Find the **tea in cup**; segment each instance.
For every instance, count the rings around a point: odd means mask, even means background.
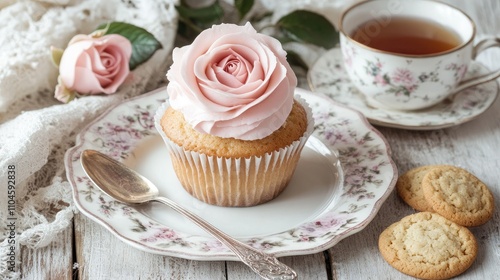
[[[340,20],[340,43],[346,70],[352,82],[365,97],[369,105],[379,108],[395,110],[414,110],[426,108],[436,104],[466,88],[495,79],[500,76],[500,70],[494,71],[486,75],[463,81],[464,76],[471,61],[481,52],[489,47],[500,46],[499,38],[485,39],[474,46],[475,26],[471,18],[461,11],[447,4],[429,0],[412,1],[392,0],[373,0],[354,5],[345,11]]]

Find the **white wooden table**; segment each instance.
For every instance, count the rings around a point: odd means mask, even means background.
[[[229,261],[194,261],[145,253],[129,246],[120,241],[111,233],[81,214],[76,214],[73,225],[64,232],[57,241],[45,248],[37,250],[23,249],[21,253],[22,263],[21,268],[23,279],[259,279],[251,270],[241,263]],[[493,107],[477,119],[462,125],[446,129],[431,131],[414,131],[377,127],[387,139],[393,151],[393,158],[400,173],[417,166],[432,164],[451,164],[466,168],[487,184],[494,194],[497,206],[493,219],[486,224],[471,230],[479,242],[479,255],[471,268],[457,279],[500,279],[500,205],[500,182],[499,178],[500,162],[500,100],[497,99]],[[301,279],[411,279],[393,268],[383,260],[378,250],[377,243],[379,234],[389,225],[414,211],[392,193],[383,205],[375,218],[364,230],[345,239],[329,250],[316,254],[281,258],[282,261],[296,270]],[[479,36],[486,34],[500,36],[500,0],[448,0],[448,2],[463,9],[475,20]],[[500,50],[489,50],[477,59],[491,69],[499,68],[500,64]]]

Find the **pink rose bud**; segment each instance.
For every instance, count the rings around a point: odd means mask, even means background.
[[[62,55],[59,66],[60,74],[60,80],[66,89],[75,91],[81,94],[96,94],[101,93],[110,94],[114,93],[123,82],[129,74],[129,62],[132,52],[132,45],[128,39],[120,35],[115,34],[111,34],[96,38],[85,35],[77,35],[77,40],[72,40]]]

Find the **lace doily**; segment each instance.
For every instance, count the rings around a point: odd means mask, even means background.
[[[43,1],[0,1],[0,20],[2,24],[0,42],[0,218],[0,278],[18,278],[20,246],[39,248],[47,245],[71,224],[74,208],[69,184],[65,178],[64,159],[65,150],[74,145],[75,136],[82,127],[113,104],[156,88],[167,82],[165,77],[176,31],[176,14],[174,6],[175,0],[131,0],[127,1],[113,0],[106,1],[94,0],[47,0]],[[78,33],[89,34],[97,25],[109,21],[125,21],[144,28],[153,34],[164,45],[148,61],[134,70],[131,81],[122,85],[116,94],[108,96],[94,96],[81,98],[67,104],[61,104],[53,98],[53,94],[58,72],[51,62],[49,50],[50,46],[65,48],[69,40]],[[15,251],[17,268],[15,274],[8,270],[7,261],[12,260],[11,234],[16,234]],[[10,187],[15,185],[15,194],[9,196]],[[14,226],[3,221],[13,221]]]
[[[66,150],[74,144],[76,134],[88,123],[113,104],[162,86],[167,82],[165,76],[176,33],[177,18],[174,6],[179,0],[20,0],[0,0],[0,34],[0,122],[0,222],[0,278],[18,278],[20,247],[39,248],[49,244],[70,225],[75,210],[69,184],[65,178],[64,157]],[[144,28],[153,33],[163,46],[153,57],[133,71],[133,80],[121,86],[116,94],[108,96],[91,96],[78,99],[66,104],[61,104],[53,98],[58,72],[51,62],[49,46],[64,48],[73,36],[80,33],[89,34],[97,25],[109,21],[125,21]],[[347,5],[359,0],[340,1],[312,0],[276,1],[260,1],[255,9],[269,8],[274,11],[273,21],[295,9],[304,8],[320,12],[336,23],[339,12]],[[11,260],[12,245],[9,241],[11,234],[15,234],[15,272],[9,272],[7,261]],[[12,186],[16,188],[14,196],[8,196]],[[15,223],[15,227],[9,227],[9,219]]]

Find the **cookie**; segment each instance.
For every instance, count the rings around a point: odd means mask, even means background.
[[[474,236],[468,228],[459,225],[435,213],[427,212],[420,212],[406,217],[391,225],[380,234],[379,241],[379,249],[384,259],[392,266],[403,273],[414,277],[428,279],[442,279],[454,277],[466,271],[472,264],[476,258],[477,254],[477,242]]]
[[[425,211],[434,212],[431,205],[427,201],[424,196],[421,185],[423,177],[433,168],[440,166],[441,165],[428,165],[411,169],[405,173],[400,176],[396,184],[396,189],[399,196],[410,206],[416,210],[421,211]]]
[[[476,177],[466,170],[455,166],[442,166],[431,169],[425,176],[422,181],[422,188],[425,198],[435,212],[456,223],[465,226],[476,226],[484,224],[492,217],[494,210],[494,201],[493,196],[487,186]]]

